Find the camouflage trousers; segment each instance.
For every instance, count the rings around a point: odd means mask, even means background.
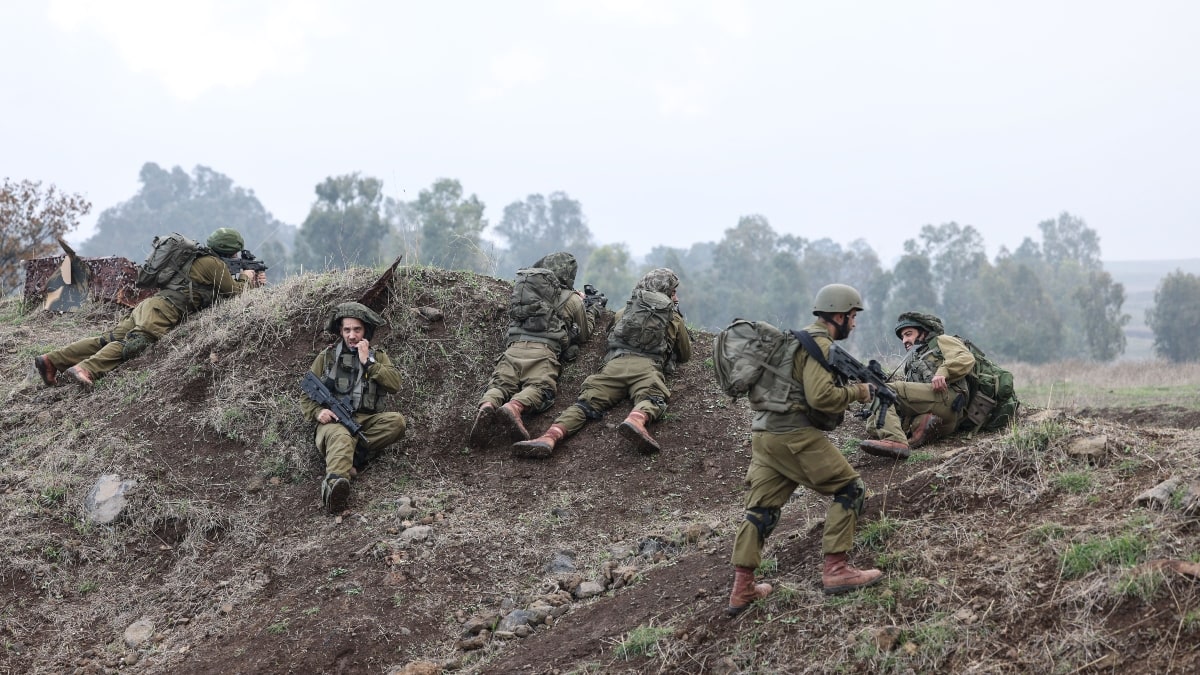
[[[945,422],[941,434],[956,429],[963,416],[962,412],[954,412],[953,403],[960,392],[953,387],[949,387],[944,391],[935,393],[931,384],[908,382],[894,382],[887,385],[897,393],[897,406],[887,411],[883,427],[877,429],[874,416],[867,423],[867,435],[873,438],[908,443],[906,432],[913,419],[920,415],[931,413],[941,418]],[[900,414],[896,414],[897,407]]]
[[[659,419],[666,413],[670,392],[661,369],[649,358],[632,354],[626,354],[612,359],[598,372],[586,378],[582,386],[577,402],[566,409],[556,418],[555,423],[565,427],[568,435],[575,433],[589,422],[589,409],[594,416],[605,412],[627,397],[634,402],[633,409],[646,413],[650,422]]]
[[[48,358],[57,370],[65,370],[77,364],[94,377],[98,377],[112,370],[125,360],[126,343],[136,339],[147,345],[155,342],[180,323],[184,313],[161,296],[152,296],[136,305],[128,316],[110,331],[93,337],[83,339],[48,354]]]
[[[317,424],[315,435],[316,448],[325,455],[326,474],[334,473],[346,477],[350,476],[357,439],[340,423],[336,421],[325,424]],[[355,421],[361,425],[368,452],[374,454],[391,444],[403,438],[406,430],[406,421],[402,414],[397,412],[384,412],[382,413],[359,413],[354,416]]]
[[[489,402],[498,407],[511,399],[533,412],[540,412],[550,407],[557,392],[561,365],[553,349],[545,343],[533,341],[515,341],[497,358],[488,387],[481,400],[481,404]]]
[[[822,495],[831,496],[861,476],[820,430],[810,427],[784,433],[752,432],[752,455],[745,479],[748,490],[745,501],[747,516],[738,527],[733,544],[732,565],[755,568],[761,563],[761,553],[766,536],[774,526],[783,507],[797,488],[802,485]],[[825,554],[846,552],[852,548],[858,513],[832,500],[827,508],[821,551]],[[770,523],[764,535],[755,524],[765,519]]]

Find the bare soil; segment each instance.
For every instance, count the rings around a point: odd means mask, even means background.
[[[777,593],[734,620],[723,616],[732,577],[728,559],[742,504],[742,478],[749,459],[749,412],[719,394],[708,364],[712,336],[696,334],[695,357],[671,378],[670,413],[650,428],[665,450],[649,458],[626,446],[616,430],[628,403],[571,438],[547,461],[515,459],[502,439],[481,451],[466,448],[467,430],[502,335],[506,287],[500,280],[432,270],[406,270],[386,311],[394,326],[374,341],[400,364],[407,384],[392,406],[409,417],[409,435],[355,480],[349,511],[335,518],[322,512],[317,491],[322,468],[298,411],[298,380],[323,342],[319,315],[340,297],[324,296],[316,279],[261,291],[266,300],[216,307],[211,320],[237,326],[225,339],[197,317],[87,393],[76,387],[43,388],[30,367],[33,354],[104,328],[114,317],[101,306],[79,316],[13,315],[0,328],[0,350],[8,397],[0,422],[8,440],[0,482],[3,528],[0,532],[0,672],[299,673],[435,672],[508,673],[631,672],[1064,672],[1184,673],[1200,671],[1200,598],[1194,577],[1173,573],[1140,574],[1137,566],[1158,559],[1197,560],[1197,518],[1177,510],[1135,504],[1134,497],[1172,475],[1198,481],[1196,412],[1182,409],[1035,411],[1012,432],[951,437],[900,463],[856,451],[863,427],[856,418],[832,435],[871,490],[854,561],[885,569],[885,584],[857,593],[828,598],[819,591],[820,537],[826,499],[800,488],[767,546],[765,575]],[[638,567],[634,583],[583,601],[524,639],[495,637],[474,649],[461,648],[471,618],[503,614],[562,584],[545,566],[561,551],[574,558],[580,578],[597,579],[609,559]],[[81,514],[87,491],[104,472],[138,480],[126,519],[112,526],[89,526]],[[1137,555],[1068,577],[1063,560],[1073,547],[1127,535],[1146,543]],[[604,354],[600,332],[579,360],[565,368],[555,408],[526,422],[539,433],[567,405]],[[123,641],[124,629],[141,618],[154,623],[154,638],[134,650]],[[1066,451],[1072,439],[1104,437],[1102,456],[1077,457]],[[420,523],[432,528],[428,541],[403,546],[399,535]],[[430,322],[410,310],[435,306],[445,317]],[[1050,436],[1044,447],[1021,448],[1018,440]],[[400,517],[400,497],[411,497],[416,513]],[[276,322],[281,339],[259,338]],[[255,338],[270,343],[247,352]]]

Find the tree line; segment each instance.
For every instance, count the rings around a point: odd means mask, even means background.
[[[499,222],[490,227],[483,202],[454,179],[439,179],[410,202],[386,196],[380,179],[356,174],[328,177],[314,188],[316,199],[298,228],[275,219],[250,191],[210,168],[198,166],[191,172],[144,164],[137,194],[99,214],[95,234],[79,246],[80,255],[121,255],[140,262],[154,236],[172,230],[201,240],[217,225],[241,230],[250,249],[271,266],[273,276],[359,265],[378,266],[404,254],[406,262],[506,277],[550,251],[570,250],[580,262],[579,283],[591,283],[619,303],[643,272],[658,266],[672,267],[682,278],[681,303],[690,325],[716,331],[736,317],[763,319],[784,327],[799,328],[811,322],[811,298],[826,283],[847,283],[861,290],[869,310],[860,315],[853,347],[871,355],[900,351],[891,326],[902,311],[924,311],[941,315],[950,331],[970,338],[997,358],[1039,363],[1071,358],[1110,362],[1125,351],[1125,289],[1102,268],[1099,236],[1081,218],[1066,212],[1038,224],[1040,239],[1027,238],[1017,247],[987,258],[983,237],[973,226],[952,222],[925,226],[904,243],[903,256],[888,270],[865,239],[846,244],[777,233],[764,215],[745,215],[716,242],[695,242],[685,247],[658,246],[638,260],[625,243],[596,244],[581,204],[562,191],[532,195],[504,206]],[[74,228],[90,206],[81,198],[5,180],[1,204],[0,279],[10,293],[19,274],[5,276],[6,251],[23,249],[27,256],[53,254],[54,238]],[[1162,280],[1147,318],[1158,356],[1177,361],[1200,359],[1200,278],[1178,271]],[[49,215],[41,215],[23,204],[40,204]]]

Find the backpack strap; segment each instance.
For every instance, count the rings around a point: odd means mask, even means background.
[[[830,372],[834,372],[821,350],[811,335],[807,331],[801,330],[800,331],[792,330],[790,332],[800,343],[808,354],[815,359],[826,370]]]

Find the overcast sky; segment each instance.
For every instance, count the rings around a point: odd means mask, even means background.
[[[745,214],[763,214],[778,232],[845,243],[863,237],[889,264],[923,225],[954,221],[980,229],[991,252],[1038,235],[1037,223],[1068,210],[1099,232],[1105,260],[1200,258],[1200,3],[1187,1],[801,2],[578,0],[444,2],[282,2],[3,0],[0,12],[2,142],[0,177],[39,180],[88,197],[95,207],[75,241],[89,235],[99,212],[133,196],[143,162],[184,169],[206,165],[253,191],[276,218],[299,225],[315,199],[313,187],[327,176],[356,172],[381,178],[387,195],[410,201],[440,177],[455,178],[484,201],[493,226],[512,201],[560,190],[580,201],[598,243],[625,241],[637,255],[655,246],[719,240]]]

